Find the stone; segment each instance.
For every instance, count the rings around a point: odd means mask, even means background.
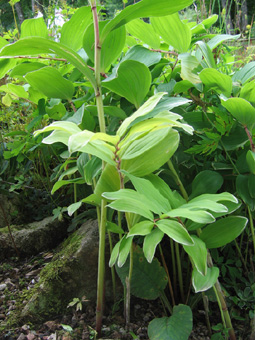
[[[22,332],[17,339],[18,340],[26,340],[27,339],[26,334],[25,336]]]
[[[67,225],[65,221],[60,221],[51,217],[47,217],[41,221],[28,224],[21,227],[14,228],[13,235],[14,240],[17,248],[21,256],[30,256],[38,254],[38,253],[55,247],[66,237],[67,233]],[[11,240],[8,231],[4,229],[0,229],[0,260],[4,259],[11,256],[15,256],[16,254],[15,248]]]
[[[98,226],[97,221],[91,220],[86,222],[64,242],[60,247],[60,251],[56,253],[51,262],[46,265],[40,274],[40,280],[36,288],[33,289],[33,294],[31,298],[24,308],[21,314],[21,319],[28,321],[31,320],[40,322],[51,317],[61,313],[65,310],[70,302],[75,298],[81,299],[85,296],[87,301],[84,305],[92,304],[95,309],[97,282],[97,274],[98,252],[99,241],[98,232]],[[106,256],[106,293],[107,291],[106,299],[112,300],[112,286],[110,270],[107,265],[109,258],[109,250]],[[106,250],[110,247],[106,245]]]
[[[0,291],[2,291],[6,289],[7,288],[7,284],[3,283],[5,284],[0,284]]]

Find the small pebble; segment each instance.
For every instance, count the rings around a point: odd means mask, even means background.
[[[26,340],[27,339],[26,334],[25,336],[22,332],[17,339],[18,340]]]
[[[2,291],[6,289],[7,287],[7,285],[5,284],[0,284],[0,291]]]

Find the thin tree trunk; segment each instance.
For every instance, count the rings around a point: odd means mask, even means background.
[[[224,8],[225,10],[225,19],[226,33],[229,34],[233,31],[233,26],[231,18],[231,12],[229,4],[232,2],[228,0],[221,0],[223,10]]]
[[[35,13],[35,0],[31,0],[31,4],[33,16]]]
[[[24,20],[24,16],[21,5],[18,1],[15,5],[15,9],[17,13],[20,25],[21,25]]]
[[[241,7],[241,30],[243,33],[246,29],[247,24],[248,26],[248,17],[247,2],[246,0],[242,0]]]

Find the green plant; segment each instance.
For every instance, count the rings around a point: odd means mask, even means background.
[[[22,80],[29,84],[31,90],[24,94],[22,89],[9,86],[3,89],[11,95],[17,93],[31,99],[33,91],[37,91],[39,114],[34,119],[43,126],[34,134],[41,143],[58,145],[54,151],[63,157],[64,161],[56,166],[54,192],[70,184],[74,191],[74,203],[66,209],[71,216],[84,204],[96,206],[100,237],[98,279],[97,323],[96,330],[100,336],[103,311],[104,268],[105,236],[108,231],[111,245],[110,267],[116,264],[124,286],[126,323],[130,321],[130,294],[141,294],[144,281],[136,281],[139,287],[134,287],[132,280],[140,266],[149,274],[157,267],[161,273],[161,287],[149,286],[163,301],[170,313],[177,302],[188,303],[192,287],[184,285],[191,280],[195,292],[202,292],[214,287],[222,318],[222,323],[232,340],[235,336],[222,289],[218,281],[219,269],[213,263],[208,249],[220,248],[231,242],[241,234],[248,220],[242,216],[241,204],[233,194],[238,194],[247,207],[250,223],[250,231],[254,241],[253,211],[254,207],[254,198],[249,186],[253,185],[254,169],[254,144],[252,134],[254,127],[254,102],[252,98],[254,87],[254,63],[247,64],[240,70],[233,72],[233,60],[227,55],[228,47],[221,44],[240,36],[217,35],[208,37],[207,31],[217,20],[216,14],[199,23],[181,21],[177,11],[190,4],[190,1],[173,2],[144,0],[127,7],[111,20],[99,21],[96,1],[90,1],[90,5],[77,10],[71,20],[62,27],[60,44],[47,38],[47,31],[42,21],[36,21],[38,37],[31,37],[29,22],[23,26],[21,33],[24,38],[2,49],[0,57],[18,60],[13,75],[22,74]],[[163,267],[153,260],[158,245]],[[86,195],[80,199],[77,194],[79,184],[86,188]],[[150,265],[141,257],[136,243],[143,244],[143,253]],[[167,282],[169,287],[170,303],[163,292]],[[111,233],[119,235],[120,240],[112,245]],[[164,256],[171,252],[172,271]],[[139,17],[150,17],[150,23],[142,21]],[[170,243],[170,247],[163,247],[163,241]],[[42,140],[41,133],[48,134]],[[241,168],[244,158],[246,167]],[[112,272],[114,286],[114,269]]]

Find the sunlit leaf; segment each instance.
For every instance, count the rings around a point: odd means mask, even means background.
[[[185,251],[187,252],[190,257],[192,262],[197,270],[201,275],[206,275],[207,271],[207,251],[205,243],[199,238],[198,237],[193,235],[191,237],[193,241],[193,245],[192,246],[186,245],[183,246]]]

